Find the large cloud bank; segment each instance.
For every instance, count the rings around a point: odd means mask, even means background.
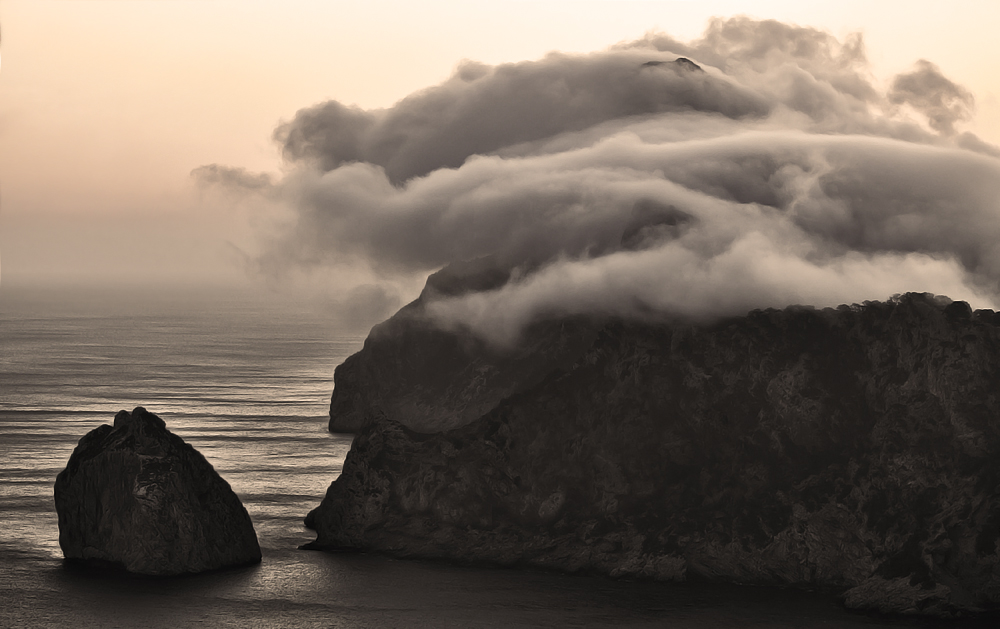
[[[704,318],[802,302],[819,306],[886,297],[904,291],[931,291],[990,307],[1000,298],[1000,152],[973,135],[956,131],[973,111],[973,96],[924,59],[881,89],[870,76],[860,36],[842,42],[814,29],[742,18],[712,22],[701,39],[686,44],[658,34],[589,55],[551,54],[541,60],[493,67],[466,62],[446,82],[409,96],[389,109],[367,111],[332,101],[302,110],[275,131],[289,169],[276,180],[214,165],[195,170],[199,176],[273,198],[294,210],[294,222],[271,239],[261,264],[346,265],[362,260],[384,277],[429,273],[449,263],[485,257],[513,273],[503,286],[459,295],[428,295],[428,312],[444,326],[465,326],[494,341],[509,341],[534,317],[582,312],[654,318],[665,313]]]

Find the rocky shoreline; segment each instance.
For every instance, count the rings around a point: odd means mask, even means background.
[[[435,557],[669,580],[700,578],[750,584],[780,584],[838,589],[848,607],[894,613],[951,617],[996,610],[1000,604],[1000,395],[1000,315],[926,294],[908,294],[888,301],[820,310],[802,307],[763,311],[705,326],[607,321],[593,326],[590,344],[536,382],[528,382],[465,426],[434,434],[417,433],[392,406],[359,409],[365,420],[340,475],[306,523],[318,532],[312,548],[377,550],[400,556]]]

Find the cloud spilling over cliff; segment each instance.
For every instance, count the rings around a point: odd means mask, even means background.
[[[582,313],[656,317],[664,313],[709,317],[795,303],[823,305],[882,298],[905,291],[930,291],[988,307],[1000,302],[1000,150],[957,128],[973,114],[973,96],[925,59],[881,88],[870,75],[860,36],[839,41],[821,30],[738,18],[712,21],[701,39],[684,44],[660,33],[589,55],[550,54],[541,60],[495,66],[464,62],[446,82],[408,96],[389,109],[365,110],[332,101],[302,110],[275,131],[289,169],[276,180],[214,165],[195,170],[201,178],[271,198],[292,209],[294,221],[269,240],[261,265],[356,265],[359,259],[386,277],[429,273],[451,262],[487,257],[510,277],[503,286],[457,295],[427,295],[427,311],[445,326],[466,326],[498,342],[515,338],[520,327],[537,316]]]

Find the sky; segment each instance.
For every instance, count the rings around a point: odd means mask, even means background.
[[[434,244],[435,252],[410,251],[404,239],[380,241],[362,232],[321,222],[305,196],[320,189],[307,181],[310,172],[350,175],[336,160],[318,168],[310,136],[293,147],[287,134],[304,128],[296,112],[333,100],[352,112],[407,111],[395,105],[407,96],[444,84],[457,72],[525,61],[541,62],[552,51],[588,56],[656,32],[683,44],[699,40],[713,17],[746,16],[816,29],[844,45],[860,32],[866,64],[854,69],[891,102],[894,93],[902,108],[929,110],[893,80],[897,75],[948,81],[970,96],[968,112],[935,122],[932,114],[911,116],[922,129],[951,138],[970,132],[987,145],[1000,145],[1000,53],[994,43],[1000,4],[992,1],[915,2],[665,1],[418,2],[238,2],[203,0],[27,2],[0,0],[0,292],[3,286],[222,285],[272,291],[292,285],[368,304],[375,319],[416,295],[428,273],[456,259],[514,251],[484,240],[481,249]],[[374,148],[351,159],[389,169],[389,184],[406,187],[395,203],[421,203],[420,190],[406,178],[425,177],[430,188],[472,154],[505,152],[502,169],[552,170],[539,151],[605,164],[589,143],[618,134],[603,127],[589,140],[576,139],[562,149],[512,148],[503,142],[454,148],[452,161],[388,167]],[[535,142],[636,113],[622,110],[538,133],[516,125],[506,132]],[[880,274],[961,272],[922,267],[932,260],[878,260]],[[442,318],[470,321],[492,307],[485,303],[454,304]],[[590,264],[599,255],[574,253],[564,244],[531,263],[546,266],[556,254]],[[701,128],[682,139],[748,132],[771,133],[774,128]],[[954,246],[934,254],[957,257],[965,272],[993,254],[977,250],[971,263]],[[991,306],[992,293],[979,282],[963,282],[968,294]],[[743,86],[788,105],[781,95],[742,76]],[[365,228],[387,234],[421,227],[374,222]],[[773,290],[765,300],[810,299],[808,295]],[[539,292],[547,281],[567,285],[551,274],[530,278]],[[503,294],[503,302],[534,303],[527,295]],[[842,148],[846,160],[877,148]],[[492,227],[508,231],[526,222],[523,218]],[[738,309],[758,302],[747,297],[724,307]],[[415,144],[420,156],[434,156],[436,148]],[[734,145],[711,150],[733,155],[744,149]],[[900,140],[902,132],[863,132]],[[858,259],[840,256],[837,265],[861,264]],[[631,129],[648,149],[647,131]],[[870,283],[870,290],[884,290],[888,280]],[[816,252],[787,254],[799,262]],[[922,58],[934,65],[918,75]],[[829,133],[813,124],[805,133]],[[509,262],[524,269],[528,257]],[[798,121],[783,128],[804,132]],[[374,147],[385,138],[362,139]],[[664,47],[664,59],[678,56]],[[837,297],[856,294],[846,287]]]

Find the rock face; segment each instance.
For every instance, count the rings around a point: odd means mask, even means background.
[[[329,429],[333,432],[357,432],[374,420],[385,417],[396,418],[414,431],[432,433],[467,424],[494,408],[499,401],[540,381],[554,369],[570,367],[593,341],[597,329],[588,319],[580,318],[542,322],[526,330],[521,344],[516,348],[501,350],[490,346],[471,334],[444,331],[427,322],[423,314],[425,301],[432,296],[449,296],[496,287],[507,281],[509,272],[497,268],[491,258],[453,264],[430,277],[422,295],[391,318],[373,328],[361,351],[350,357],[335,369],[335,388],[331,400]]]
[[[260,562],[261,553],[251,519],[237,496],[202,455],[167,429],[162,419],[138,406],[131,414],[123,410],[114,418],[114,426],[103,425],[84,436],[55,482],[55,501],[59,520],[60,544],[66,558],[116,564],[131,572],[150,575],[176,575]]]
[[[391,415],[369,425],[356,438],[341,474],[306,521],[319,534],[312,547],[376,549],[398,555],[531,565],[671,580],[694,576],[743,583],[823,586],[842,590],[847,606],[891,612],[948,616],[998,608],[1000,599],[1000,315],[928,295],[909,294],[886,302],[821,310],[801,307],[762,311],[704,327],[607,322],[577,361],[502,401],[470,425],[435,435],[416,434]]]

